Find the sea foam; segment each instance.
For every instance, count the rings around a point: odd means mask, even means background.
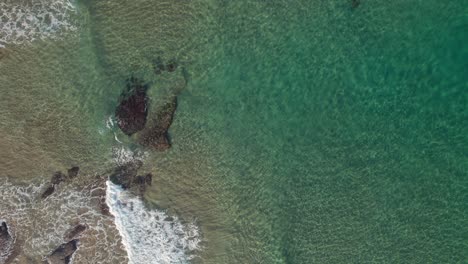
[[[124,245],[128,253],[129,263],[135,264],[144,263],[152,264],[181,263],[186,263],[195,256],[194,252],[199,248],[200,238],[198,227],[193,223],[185,225],[175,216],[170,216],[165,212],[156,210],[148,209],[140,199],[125,191],[119,186],[107,181],[106,201],[110,209],[111,214],[115,216],[115,223],[120,234]]]
[[[80,245],[73,258],[75,263],[125,263],[128,259],[123,248],[119,234],[114,225],[112,217],[103,215],[96,204],[98,198],[93,193],[102,189],[103,194],[106,186],[88,186],[82,189],[63,186],[58,186],[53,194],[44,200],[40,198],[47,183],[23,185],[17,185],[5,180],[0,182],[0,216],[9,226],[12,236],[17,243],[22,255],[35,260],[42,260],[61,244],[67,242],[64,235],[78,223],[84,224],[88,227],[80,238]],[[0,263],[4,260],[1,256]]]
[[[20,44],[38,39],[57,38],[62,32],[75,31],[77,28],[74,18],[76,14],[76,9],[73,0],[33,0],[29,1],[9,0],[1,0],[0,5],[0,48],[8,44]]]

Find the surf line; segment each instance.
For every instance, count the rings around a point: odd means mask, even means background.
[[[169,216],[166,212],[147,208],[141,199],[108,180],[106,183],[106,202],[109,208],[110,213],[114,216],[116,227],[122,239],[122,243],[127,252],[130,264],[145,263],[151,264],[168,263],[187,263],[195,256],[192,252],[199,250],[200,236],[198,227],[194,224],[190,224],[184,225],[176,216]]]

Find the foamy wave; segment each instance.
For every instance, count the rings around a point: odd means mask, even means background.
[[[104,193],[106,186],[88,186],[82,189],[75,189],[70,186],[66,187],[64,183],[59,186],[53,194],[44,200],[40,198],[45,186],[45,182],[39,185],[33,184],[26,186],[18,186],[3,180],[0,184],[0,218],[4,219],[12,229],[14,238],[17,242],[23,256],[36,260],[40,260],[47,256],[62,243],[67,242],[64,235],[78,223],[84,224],[88,227],[80,238],[80,245],[73,258],[76,263],[127,263],[127,258],[119,234],[114,225],[112,217],[103,215],[98,206],[100,197],[95,195],[99,192]]]
[[[126,247],[130,263],[140,264],[141,263],[153,264],[186,263],[194,257],[194,251],[198,249],[200,241],[198,227],[194,224],[184,225],[179,221],[177,217],[171,217],[164,212],[155,210],[148,210],[141,200],[125,191],[120,187],[107,180],[106,201],[110,209],[110,212],[114,215],[117,228],[122,237],[123,244]]]
[[[57,38],[61,32],[69,31],[73,31],[77,29],[73,19],[74,14],[76,14],[76,10],[73,4],[73,0],[34,0],[30,1],[10,0],[0,1],[0,48],[7,44],[19,44],[32,41],[38,39],[53,38]]]

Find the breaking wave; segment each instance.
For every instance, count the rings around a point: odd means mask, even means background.
[[[19,0],[2,0],[0,3],[0,47],[4,47],[7,44],[20,44],[38,39],[57,38],[62,32],[73,31],[77,29],[75,20],[76,10],[73,0],[33,0],[29,1]]]
[[[73,258],[74,263],[126,263],[128,260],[118,232],[113,223],[113,217],[101,214],[98,203],[105,191],[105,186],[100,184],[79,188],[63,185],[58,187],[55,192],[44,200],[40,197],[47,183],[24,185],[17,185],[7,181],[2,181],[0,185],[0,218],[6,221],[11,229],[19,251],[19,255],[38,261],[42,260],[61,244],[68,240],[63,236],[78,223],[88,226],[80,239],[80,245]],[[18,263],[17,259],[12,263]]]
[[[129,259],[129,263],[133,264],[146,263],[151,264],[186,263],[195,256],[194,252],[199,248],[200,238],[198,227],[192,223],[185,225],[181,223],[177,217],[172,217],[161,211],[147,209],[142,201],[111,182],[107,181],[106,201],[110,209],[111,214],[115,216],[115,222],[127,251]]]

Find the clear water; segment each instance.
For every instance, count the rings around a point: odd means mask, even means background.
[[[79,163],[90,180],[95,173],[103,174],[114,165],[112,150],[122,146],[145,153],[144,170],[154,172],[154,184],[144,197],[149,207],[181,218],[185,224],[194,221],[199,226],[203,245],[192,262],[197,263],[463,263],[468,259],[466,234],[468,170],[468,90],[467,3],[463,1],[364,1],[354,10],[350,1],[243,1],[149,1],[88,1],[76,1],[76,29],[68,30],[58,38],[5,44],[0,61],[0,148],[1,176],[31,182],[38,177],[46,178],[54,171]],[[157,153],[137,147],[134,138],[127,138],[115,128],[106,126],[126,79],[133,74],[151,83],[152,105],[181,85],[180,69],[173,74],[153,75],[152,63],[159,55],[167,60],[176,59],[190,74],[189,86],[179,95],[179,104],[171,130],[173,146],[168,152]]]

